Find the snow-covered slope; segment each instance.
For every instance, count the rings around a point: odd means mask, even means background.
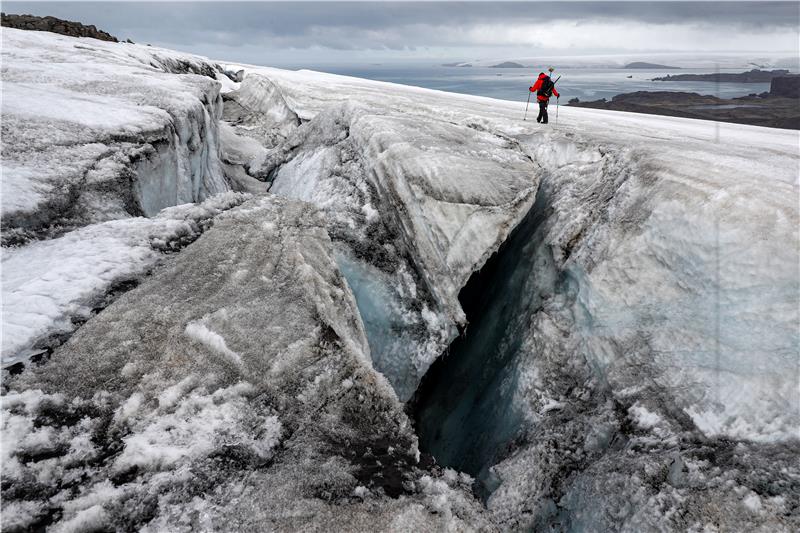
[[[7,355],[6,364],[36,353],[35,341],[57,333],[67,333],[73,330],[76,322],[90,318],[94,306],[102,304],[108,288],[125,281],[135,281],[156,264],[165,252],[171,252],[191,242],[211,224],[215,216],[245,200],[248,195],[231,192],[215,196],[198,205],[186,204],[166,209],[153,218],[135,217],[89,225],[53,239],[32,242],[26,246],[3,250],[3,353]]]
[[[51,97],[97,98],[98,80],[124,67],[138,72],[133,88],[147,83],[169,93],[151,101],[129,122],[143,125],[179,100],[202,113],[206,135],[176,135],[167,152],[177,161],[205,161],[202,182],[224,168],[224,184],[260,193],[261,180],[271,181],[271,194],[216,216],[217,225],[154,271],[139,287],[87,321],[50,361],[6,382],[4,432],[15,438],[4,450],[16,482],[4,487],[4,527],[47,522],[150,529],[260,527],[309,529],[694,530],[735,529],[792,531],[800,527],[800,241],[798,132],[720,123],[563,107],[547,126],[521,120],[524,107],[513,103],[312,72],[229,65],[224,69],[246,71],[242,83],[221,76],[223,99],[217,98],[215,63],[167,51],[4,32],[4,59],[42,55],[36,69],[62,81],[40,88]],[[4,302],[12,286],[21,291],[3,319],[35,308],[41,286],[58,293],[62,314],[43,315],[53,331],[83,305],[93,276],[112,284],[113,273],[148,268],[151,247],[171,231],[172,220],[205,211],[223,198],[137,220],[123,199],[146,197],[121,186],[100,197],[67,164],[62,171],[45,157],[51,178],[16,171],[19,161],[33,169],[37,152],[93,162],[80,138],[63,145],[51,137],[27,156],[23,144],[3,148],[4,207],[7,169],[20,196],[7,205],[43,214],[40,226],[17,214],[9,240],[25,246],[3,250]],[[23,269],[61,248],[93,266],[83,236],[124,240],[133,252],[119,265],[68,278],[55,268]],[[135,160],[122,166],[151,185],[199,182],[195,173],[175,173],[163,165],[140,166]],[[82,210],[52,218],[55,185],[78,179]],[[416,462],[417,436],[423,454],[476,477],[485,512],[467,495],[470,477]],[[130,124],[121,118],[92,141],[128,155],[126,143],[99,140]],[[19,139],[43,133],[39,119],[11,122]],[[112,120],[116,101],[106,94],[93,119]],[[11,118],[36,108],[13,102]],[[26,62],[19,60],[12,82],[21,84]],[[83,69],[100,77],[80,85]],[[135,138],[140,145],[153,144],[149,132]]]
[[[592,362],[604,368],[616,361],[598,341],[598,324],[603,324],[602,336],[619,339],[630,331],[649,339],[656,364],[676,380],[667,387],[686,388],[685,371],[701,382],[691,396],[713,388],[723,395],[728,391],[751,391],[742,401],[703,401],[686,406],[698,424],[708,431],[760,438],[796,435],[798,416],[798,246],[798,134],[792,131],[562,107],[558,123],[546,128],[519,120],[520,105],[325,74],[252,68],[281,86],[284,100],[306,120],[337,102],[358,101],[358,127],[374,120],[370,114],[381,114],[382,126],[426,146],[448,146],[452,154],[466,145],[455,126],[492,132],[494,138],[475,139],[496,169],[475,167],[466,161],[463,168],[441,158],[423,167],[433,175],[453,169],[452,182],[467,195],[470,178],[501,192],[515,173],[497,158],[512,150],[531,158],[531,183],[544,173],[563,192],[552,207],[552,229],[548,239],[562,270],[574,276],[582,297],[574,316],[589,320],[585,332]],[[322,161],[326,152],[309,143],[290,150],[297,156],[279,170],[272,191],[302,196],[322,206],[342,192],[315,183],[337,165]],[[438,213],[418,200],[400,199],[402,210],[423,209],[427,227],[450,224],[465,227],[451,212]],[[616,214],[602,212],[618,188],[636,200]],[[492,246],[470,236],[467,240],[477,257],[463,263],[479,266]],[[382,156],[396,166],[417,163],[418,157],[414,153]],[[449,252],[441,243],[437,251],[421,250],[411,254],[424,272],[428,254]],[[329,123],[328,110],[303,128],[307,132]],[[423,135],[450,126],[454,131],[432,143]],[[371,131],[355,143],[363,148],[382,139]],[[402,127],[423,120],[426,132],[411,134]],[[456,268],[451,277],[457,291],[466,280]],[[581,178],[582,167],[592,165],[596,170]],[[712,383],[718,372],[729,372],[728,378]],[[383,115],[403,117],[393,125]],[[612,184],[629,173],[636,179]],[[570,259],[569,254],[585,245],[585,251]],[[399,168],[390,173],[408,180]]]

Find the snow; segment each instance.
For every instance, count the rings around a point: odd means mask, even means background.
[[[310,123],[300,126],[287,140],[285,145],[268,156],[263,174],[274,174],[271,193],[312,202],[329,214],[332,236],[343,248],[340,265],[363,310],[362,315],[370,334],[371,351],[376,367],[389,378],[402,401],[410,398],[428,367],[440,355],[465,322],[456,295],[471,273],[482,265],[532,204],[538,181],[538,170],[513,141],[467,126],[367,108],[355,103],[330,106]]]
[[[182,246],[198,237],[219,213],[243,202],[248,197],[240,193],[225,193],[198,205],[188,204],[167,209],[153,218],[135,217],[89,225],[54,239],[33,242],[24,247],[5,249],[2,258],[3,308],[2,337],[2,355],[5,363],[21,360],[33,350],[36,342],[56,333],[71,331],[74,327],[73,318],[90,316],[93,308],[115,283],[140,278],[163,258],[163,252]]]
[[[228,359],[236,365],[241,365],[241,356],[228,348],[223,337],[208,328],[200,320],[187,324],[185,331],[188,336],[220,354]],[[244,276],[243,271],[234,272],[234,277],[240,278]]]
[[[159,214],[163,208],[200,201],[230,189],[219,158],[218,122],[222,107],[215,66],[202,58],[130,43],[87,42],[47,33],[5,29],[2,34],[3,83],[2,110],[4,141],[2,157],[2,197],[3,241],[4,247],[3,259],[3,325],[2,356],[4,363],[21,360],[50,346],[49,337],[74,330],[76,320],[84,320],[117,283],[138,279],[161,258],[162,253],[183,246],[202,232],[214,215],[241,202],[244,196],[224,196],[208,202],[200,211],[188,207]]]
[[[506,236],[466,232],[463,246],[449,240],[464,226],[466,210],[500,191],[510,169],[453,162],[452,155],[468,144],[458,126],[488,133],[529,159],[533,186],[540,182],[535,214],[541,217],[511,253],[523,258],[503,274],[524,281],[485,288],[530,294],[508,313],[505,337],[460,365],[476,364],[472,380],[447,372],[441,383],[445,417],[431,425],[461,447],[453,455],[488,457],[495,469],[475,472],[491,493],[487,508],[502,528],[522,529],[569,520],[573,529],[608,529],[624,523],[628,529],[688,528],[725,509],[720,523],[791,530],[782,519],[743,513],[740,497],[725,488],[724,481],[750,470],[749,488],[774,479],[786,484],[796,472],[796,445],[800,423],[800,241],[798,132],[704,121],[564,107],[548,129],[521,119],[522,105],[305,71],[293,72],[245,66],[245,70],[269,77],[304,123],[265,163],[274,176],[273,192],[310,201],[331,214],[332,237],[343,242],[338,261],[359,302],[376,367],[387,375],[401,398],[408,398],[419,349],[404,339],[390,344],[407,347],[401,358],[385,348],[387,338],[403,339],[409,330],[417,332],[417,347],[437,338],[430,332],[419,335],[419,323],[396,311],[404,290],[393,268],[380,269],[383,256],[352,245],[381,224],[408,237],[391,243],[391,255],[409,250],[419,300],[444,324],[464,323],[441,302],[453,296]],[[709,492],[664,488],[649,500],[647,482],[637,472],[672,464],[675,447],[687,456],[695,485]],[[741,443],[743,462],[731,461],[714,468],[693,457],[687,438],[732,439]],[[586,458],[587,469],[569,479],[556,508],[548,491],[576,455]],[[531,205],[525,201],[516,215],[507,208],[479,225],[483,231],[506,223],[513,228]],[[626,456],[607,449],[617,439],[631,439],[643,449]],[[492,142],[484,137],[475,152],[483,165],[493,160]],[[467,196],[441,209],[428,201],[454,193]],[[377,209],[380,221],[366,220],[363,204]],[[507,292],[499,292],[497,308],[512,305]],[[546,442],[569,442],[573,434],[578,442],[553,448]],[[504,458],[511,441],[517,451]],[[495,345],[505,358],[492,358]]]
[[[742,503],[750,510],[755,513],[761,512],[762,508],[761,498],[755,493],[750,493],[744,499]]]
[[[138,214],[153,215],[166,206],[201,200],[228,189],[217,156],[217,118],[222,109],[218,82],[206,76],[172,74],[184,61],[196,71],[213,68],[197,58],[138,45],[98,42],[83,46],[70,38],[39,32],[5,29],[2,35],[3,82],[2,115],[4,130],[2,209],[6,236],[45,232],[52,225],[81,225]]]
[[[370,366],[365,336],[353,297],[333,260],[333,246],[324,229],[325,219],[308,204],[267,196],[251,200],[218,216],[213,226],[162,267],[75,332],[46,365],[33,367],[7,382],[8,390],[3,396],[4,477],[16,490],[4,493],[4,527],[28,528],[46,518],[52,501],[60,513],[52,527],[66,530],[95,527],[180,531],[196,529],[364,529],[369,523],[387,526],[413,510],[413,525],[426,530],[487,524],[465,487],[440,486],[435,493],[414,486],[422,473],[415,468],[417,450],[412,428],[388,382]],[[391,475],[403,480],[398,499],[386,496],[382,479]],[[263,224],[276,228],[271,240],[262,239]],[[364,465],[386,474],[363,475]],[[81,479],[78,491],[73,489],[73,479]]]
[[[53,529],[60,533],[76,533],[86,531],[100,530],[104,528],[108,527],[108,517],[106,512],[101,505],[95,505],[89,508],[81,510],[75,514],[75,516],[68,520],[61,523]]]
[[[649,429],[658,425],[663,419],[656,413],[651,412],[644,406],[636,404],[631,406],[628,411],[638,426],[644,429]]]
[[[204,457],[220,445],[220,440],[229,440],[233,443],[246,446],[265,459],[270,459],[273,449],[280,441],[282,425],[275,415],[265,417],[256,431],[257,437],[226,437],[226,433],[235,433],[237,427],[249,422],[240,419],[248,398],[253,392],[252,386],[238,384],[233,386],[217,390],[211,394],[201,387],[184,396],[174,405],[159,405],[159,411],[150,414],[150,419],[132,421],[128,417],[127,425],[135,427],[135,432],[124,439],[124,451],[114,460],[114,468],[120,472],[135,467],[154,470],[165,470],[179,462]]]
[[[562,248],[584,228],[596,228],[594,238],[580,240],[587,250],[558,267],[577,282],[576,321],[591,360],[612,374],[617,356],[609,353],[606,339],[619,339],[644,328],[663,383],[686,402],[683,407],[706,434],[766,440],[794,437],[800,418],[798,393],[798,278],[798,132],[677,118],[562,107],[558,123],[547,129],[521,121],[519,104],[326,74],[243,66],[247,72],[266,76],[279,86],[285,102],[306,122],[286,145],[294,151],[280,161],[272,192],[310,201],[335,214],[331,224],[354,227],[345,240],[362,240],[374,223],[364,219],[363,205],[375,206],[391,229],[399,228],[413,245],[413,266],[426,278],[417,283],[432,293],[430,305],[446,324],[462,323],[453,301],[458,289],[505,237],[486,230],[515,224],[530,204],[524,200],[514,209],[485,209],[475,218],[470,206],[491,200],[515,174],[511,168],[485,166],[505,150],[531,158],[528,180],[532,188],[541,172],[549,173],[559,190],[547,242]],[[628,226],[596,219],[603,206],[591,194],[615,194],[602,186],[609,177],[609,154],[621,154],[635,178],[622,185],[625,196],[636,199],[607,216],[629,217]],[[408,397],[408,379],[374,353],[377,367],[387,373],[402,398]],[[430,361],[414,346],[404,372],[426,368]],[[459,125],[487,132],[473,149]],[[377,335],[403,336],[392,320]],[[717,331],[720,339],[720,358],[713,355]],[[338,142],[335,131],[346,131],[349,137]],[[581,167],[596,169],[579,179]],[[371,288],[384,274],[372,276]],[[447,193],[457,196],[441,203]]]

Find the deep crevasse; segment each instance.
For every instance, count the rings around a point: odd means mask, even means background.
[[[287,73],[272,69],[252,69],[272,79],[297,114],[308,117],[302,131],[327,130],[330,123],[351,146],[342,161],[360,160],[351,154],[367,153],[359,169],[361,182],[370,182],[372,164],[379,170],[375,189],[362,192],[383,216],[393,210],[384,203],[405,188],[433,187],[431,197],[448,190],[449,182],[429,180],[441,172],[441,161],[408,154],[407,163],[384,147],[387,132],[398,132],[424,146],[430,134],[405,127],[422,118],[436,132],[441,120],[485,132],[484,144],[498,143],[528,153],[535,163],[529,173],[549,172],[554,195],[543,245],[555,249],[554,259],[571,290],[569,309],[570,350],[578,349],[598,377],[625,391],[634,368],[644,362],[653,386],[670,395],[704,432],[770,441],[793,437],[798,416],[796,390],[798,337],[792,326],[797,324],[798,258],[797,212],[786,201],[796,195],[796,178],[785,172],[792,156],[779,150],[763,160],[747,154],[743,143],[754,143],[746,127],[731,127],[725,142],[704,144],[703,123],[564,109],[581,116],[580,129],[571,124],[531,134],[516,121],[504,116],[505,108],[497,102],[485,110],[480,105],[488,100],[420,90],[307,72]],[[336,143],[319,143],[313,134],[290,141],[291,155],[277,173],[274,191],[289,190],[322,206],[353,201],[358,209],[366,202],[314,177],[340,173],[346,179],[354,174],[338,160]],[[390,216],[387,223],[426,245],[435,241],[435,229],[454,214],[440,214],[412,196],[399,203],[405,211],[421,213],[419,230]],[[411,252],[431,292],[453,283],[456,294],[482,259],[439,279],[423,258],[434,255],[415,244]],[[454,176],[481,176],[485,188],[503,189],[501,175],[476,166]],[[335,92],[315,93],[316,84],[337,87],[342,84],[340,99],[355,93],[360,104],[335,111],[340,103]],[[443,145],[459,137],[456,128],[435,140]],[[753,279],[774,291],[743,287]],[[346,219],[359,232],[365,227],[358,217]],[[766,189],[758,180],[765,175],[773,176],[772,186]],[[504,237],[488,248],[474,248],[490,254]],[[742,175],[744,158],[754,171]],[[465,180],[454,179],[453,186],[465,187]],[[382,90],[392,93],[392,98],[380,98]],[[656,120],[660,129],[655,131],[649,121]],[[404,116],[394,117],[403,104]]]
[[[737,504],[739,494],[753,494],[764,483],[793,484],[789,457],[796,456],[798,414],[797,315],[798,278],[792,249],[778,249],[763,240],[742,245],[720,215],[690,201],[678,205],[663,201],[678,190],[654,179],[655,173],[670,176],[634,151],[557,141],[554,145],[529,144],[537,161],[554,170],[545,175],[533,211],[481,272],[476,274],[460,295],[471,324],[427,374],[414,405],[421,449],[434,455],[441,463],[473,474],[492,514],[510,529],[604,530],[621,524],[636,529],[660,527],[674,519],[662,509],[681,509],[686,521],[673,523],[678,528],[691,524],[691,517],[713,508],[727,508],[724,521],[730,528],[752,520],[749,510]],[[654,482],[637,474],[667,468],[669,477],[655,485],[660,508],[638,494],[646,488],[652,493]],[[744,471],[751,477],[733,491],[709,489]],[[766,514],[784,509],[782,498],[763,503]],[[747,291],[751,279],[771,279],[771,286]],[[729,458],[730,438],[740,439],[736,458]],[[760,335],[741,335],[742,320]],[[708,455],[720,457],[711,465],[703,461]]]
[[[272,152],[261,172],[275,176],[269,192],[314,203],[329,215],[329,232],[340,250],[341,267],[360,303],[376,368],[386,374],[402,402],[410,399],[426,370],[464,325],[464,316],[456,295],[473,270],[481,265],[501,243],[532,203],[538,182],[538,172],[528,156],[510,140],[461,124],[376,110],[356,104],[335,104],[292,132],[285,144]],[[485,182],[487,174],[494,176],[492,184]]]

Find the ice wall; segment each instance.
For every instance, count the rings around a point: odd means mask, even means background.
[[[222,98],[215,86],[211,84],[207,93],[183,114],[172,116],[164,139],[146,139],[144,148],[134,160],[131,171],[135,177],[134,182],[135,198],[144,215],[150,216],[169,206],[201,201],[211,196],[230,189],[223,173],[219,156],[220,150],[218,124],[222,114]]]
[[[196,210],[189,206],[166,212],[167,208],[206,200],[231,190],[220,163],[219,123],[222,113],[222,100],[214,66],[203,59],[124,43],[95,43],[84,45],[78,39],[40,32],[4,29],[2,56],[4,66],[2,104],[3,140],[2,164],[3,272],[3,365],[48,352],[117,294],[120,287],[135,283],[164,256],[161,252],[178,250],[205,230],[217,214],[243,201],[243,195],[220,195]]]
[[[456,295],[474,269],[479,268],[504,239],[530,206],[538,184],[538,170],[511,140],[472,127],[428,118],[404,116],[349,103],[330,107],[299,127],[284,144],[267,156],[261,173],[274,176],[271,193],[312,202],[329,214],[329,231],[340,249],[341,266],[362,308],[375,367],[386,374],[403,402],[412,396],[422,375],[464,325],[464,315]]]
[[[78,226],[141,214],[150,216],[167,206],[199,201],[229,189],[219,162],[218,121],[223,111],[218,82],[207,76],[176,74],[168,69],[183,64],[176,58],[166,65],[144,47],[117,43],[95,43],[91,46],[76,47],[74,38],[36,32],[9,29],[3,32],[3,60],[4,68],[2,112],[4,131],[2,210],[4,244],[20,244],[31,238],[45,238]],[[53,63],[69,66],[57,69],[51,68]]]
[[[563,141],[530,145],[531,155],[553,172],[544,174],[537,201],[528,218],[460,294],[471,325],[425,376],[415,406],[420,446],[444,465],[475,474],[480,492],[503,528],[536,530],[685,529],[704,521],[703,513],[711,513],[730,527],[791,529],[796,520],[778,516],[797,502],[798,361],[797,356],[798,247],[787,216],[763,216],[789,207],[770,195],[738,204],[735,226],[720,207],[732,199],[725,192],[703,196],[670,182],[673,170],[660,168],[646,158],[646,151]],[[752,238],[763,231],[789,239],[790,246],[777,245],[780,240]],[[767,281],[755,290],[751,280]]]

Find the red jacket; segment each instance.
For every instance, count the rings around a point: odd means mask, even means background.
[[[543,80],[549,76],[543,73],[539,75],[537,80],[532,87],[529,88],[530,91],[535,93],[541,88]],[[540,95],[537,95],[537,101],[548,101],[549,97],[544,96]],[[554,85],[553,87],[552,94],[558,98],[559,94]]]

